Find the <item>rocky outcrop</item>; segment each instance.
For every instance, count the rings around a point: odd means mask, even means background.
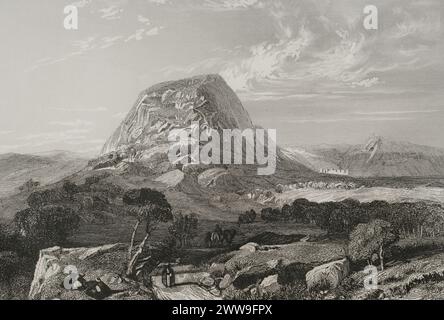
[[[105,283],[112,291],[108,299],[150,299],[153,297],[139,285],[131,282],[127,282],[120,276],[124,270],[124,264],[126,257],[126,245],[120,244],[113,244],[91,248],[77,248],[69,249],[58,247],[49,248],[40,251],[39,258],[36,265],[34,276],[29,294],[29,299],[36,300],[51,300],[55,299],[66,300],[88,300],[92,299],[85,291],[79,290],[81,286],[78,282],[73,281],[71,282],[67,281],[68,278],[74,279],[80,274],[84,275],[85,280],[90,281],[99,279]]]
[[[211,128],[216,130],[233,128],[244,129],[253,127],[250,117],[233,91],[219,75],[204,75],[177,81],[172,81],[158,84],[142,92],[135,105],[118,128],[105,144],[102,150],[102,155],[118,152],[123,158],[148,160],[157,157],[159,161],[165,155],[169,145],[168,136],[172,130],[185,129],[197,120],[202,128]]]

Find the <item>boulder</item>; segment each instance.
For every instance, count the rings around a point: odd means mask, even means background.
[[[232,283],[232,277],[228,274],[226,274],[223,278],[219,284],[219,288],[222,290],[224,290],[228,288]]]
[[[342,280],[348,276],[350,272],[350,265],[348,259],[344,259],[332,262],[316,267],[310,271],[306,275],[306,280],[307,286],[309,291],[318,290],[326,290],[333,289],[339,286]]]
[[[215,283],[214,277],[213,279],[211,276],[206,276],[208,277],[204,277],[200,279],[200,285],[204,286],[205,287],[213,287]]]
[[[270,268],[267,264],[264,265],[252,266],[242,270],[237,273],[233,282],[234,287],[242,290],[250,286],[255,285],[260,281],[266,277],[274,273],[275,272],[274,268]]]
[[[209,269],[209,272],[212,276],[217,277],[221,277],[224,275],[225,271],[225,264],[221,263],[212,263]]]
[[[240,247],[239,250],[242,251],[250,253],[254,253],[255,252],[259,249],[259,245],[256,243],[250,242]]]
[[[276,274],[266,277],[260,284],[259,287],[262,293],[266,292],[267,293],[275,293],[282,289],[281,285],[278,282],[278,275]]]
[[[282,264],[282,260],[278,259],[274,259],[269,261],[268,260],[267,265],[268,267],[274,269],[278,267]]]
[[[137,284],[124,281],[120,276],[124,271],[124,267],[126,259],[126,246],[122,244],[116,244],[90,248],[78,248],[68,249],[59,247],[55,247],[41,250],[39,256],[36,266],[28,297],[32,300],[51,300],[55,299],[64,300],[88,300],[92,299],[82,290],[79,282],[73,281],[78,274],[83,274],[86,280],[90,281],[100,278],[106,285],[122,294],[122,299],[144,299],[149,298],[147,293],[141,291]],[[66,284],[70,288],[65,288]],[[67,279],[72,280],[67,282]]]

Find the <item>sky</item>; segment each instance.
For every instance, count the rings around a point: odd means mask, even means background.
[[[363,144],[372,134],[420,144],[444,147],[444,39],[441,24],[444,2],[439,0],[322,0],[17,0],[0,0],[0,88],[0,152],[35,153],[52,150],[66,150],[96,155],[130,109],[141,91],[159,82],[208,73],[219,73],[236,92],[255,123],[265,128],[276,129],[279,145],[348,144]],[[79,11],[79,30],[66,30],[63,24],[66,5],[75,5]],[[366,14],[362,11],[367,4],[375,5],[378,10],[378,30],[366,30],[363,25]]]

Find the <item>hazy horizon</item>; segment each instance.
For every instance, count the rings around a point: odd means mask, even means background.
[[[443,130],[444,124],[444,48],[441,15],[444,9],[444,2],[437,0],[376,0],[371,2],[379,9],[379,30],[365,30],[362,24],[367,1],[325,0],[123,0],[37,1],[17,0],[0,3],[1,38],[3,43],[0,53],[0,85],[3,89],[0,99],[0,153],[36,153],[58,149],[96,155],[130,109],[141,91],[157,83],[207,73],[220,73],[238,95],[256,125],[277,130],[279,145],[361,144],[374,134],[397,140],[444,148]],[[74,3],[79,9],[79,29],[70,31],[63,28],[64,6]]]

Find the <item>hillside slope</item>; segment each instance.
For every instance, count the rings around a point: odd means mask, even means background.
[[[407,142],[395,141],[385,138],[376,136],[371,138],[365,143],[361,145],[316,146],[305,148],[290,148],[286,151],[296,158],[301,159],[306,162],[308,166],[315,170],[326,169],[348,169],[351,176],[356,177],[440,177],[444,176],[444,150],[439,148],[419,145]]]
[[[48,152],[43,154],[31,155],[18,154],[12,153],[0,155],[0,198],[8,196],[18,192],[18,188],[31,179],[38,181],[42,185],[50,184],[58,181],[84,168],[87,163],[87,159],[72,153],[60,151]]]

